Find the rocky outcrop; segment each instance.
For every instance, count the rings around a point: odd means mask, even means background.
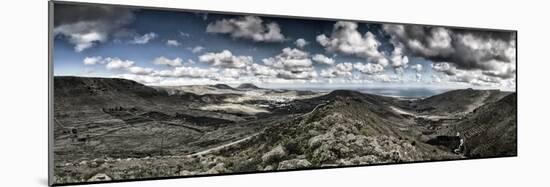
[[[93,176],[89,179],[86,181],[90,182],[107,181],[113,180],[112,179],[112,178],[106,174],[104,173],[99,173]]]
[[[219,163],[217,164],[206,172],[204,173],[207,174],[217,174],[226,172],[227,170],[224,164],[225,163]]]
[[[277,146],[268,152],[266,153],[261,157],[263,162],[265,163],[269,163],[277,161],[281,159],[286,156],[287,152],[286,154],[285,148],[284,148],[280,145]]]
[[[283,161],[278,164],[278,170],[290,169],[294,169],[310,167],[312,165],[308,160],[304,159],[290,159],[292,160],[287,160]]]

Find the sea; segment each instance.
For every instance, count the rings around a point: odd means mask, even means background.
[[[407,99],[416,99],[425,98],[440,94],[454,89],[445,89],[441,88],[433,89],[414,87],[390,87],[392,88],[379,87],[381,88],[375,87],[358,88],[356,87],[354,88],[336,88],[338,89],[333,88],[329,89],[325,88],[305,88],[301,89],[293,88],[299,90],[309,91],[322,92],[328,92],[339,89],[348,90],[352,90],[357,91],[363,93],[373,94],[378,95],[392,97]]]
[[[449,89],[438,89],[416,88],[365,88],[363,89],[358,89],[359,92],[373,94],[393,97],[408,98],[425,98],[443,93],[451,90]]]

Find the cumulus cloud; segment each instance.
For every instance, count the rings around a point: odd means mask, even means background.
[[[329,68],[325,69],[321,69],[320,73],[318,74],[322,77],[329,78],[333,78],[337,76],[337,73],[335,73],[335,69],[333,68]]]
[[[418,82],[420,82],[422,79],[422,74],[418,73],[415,74],[416,80]]]
[[[95,56],[93,57],[85,57],[83,61],[84,64],[87,65],[94,65],[100,63],[103,58],[100,56]]]
[[[276,77],[287,80],[293,79],[300,80],[311,80],[319,76],[313,67],[313,63],[308,53],[299,49],[286,47],[288,48],[283,48],[281,53],[273,57],[265,58],[261,61],[268,67],[274,69],[277,73]]]
[[[408,57],[403,54],[403,49],[400,47],[396,46],[392,52],[390,59],[391,61],[391,66],[394,68],[406,68],[409,61]]]
[[[322,54],[315,54],[314,56],[313,54],[312,60],[316,62],[321,64],[332,65],[335,63],[334,59],[333,59]]]
[[[130,73],[138,75],[149,75],[153,73],[154,71],[154,70],[150,68],[146,68],[135,66],[130,66],[132,67],[128,67],[127,69]]]
[[[295,72],[284,70],[279,70],[277,74],[278,79],[279,78],[286,79],[299,79],[310,80],[318,77],[318,75],[316,71],[307,71]]]
[[[302,38],[300,38],[295,41],[295,45],[299,48],[303,48],[304,47],[308,44],[310,43],[308,42],[304,39]]]
[[[440,77],[437,75],[433,74],[431,75],[432,81],[432,83],[441,83],[442,81]]]
[[[167,40],[166,43],[167,47],[168,46],[176,47],[181,45],[181,43],[179,41],[175,40]]]
[[[206,68],[192,67],[182,66],[180,67],[176,67],[172,69],[168,70],[163,70],[155,72],[154,75],[164,77],[183,77],[198,78],[202,78],[213,77],[218,74],[219,69],[217,68]]]
[[[192,47],[186,48],[193,53],[198,53],[204,50],[205,48],[201,46],[194,46],[196,47]]]
[[[417,73],[422,71],[423,67],[421,64],[414,64],[416,65],[412,65],[411,68],[412,69],[416,71]]]
[[[483,71],[483,74],[488,76],[497,77],[504,79],[508,79],[516,77],[515,76],[516,71],[515,64],[509,64],[501,66],[499,70],[493,70]]]
[[[384,71],[384,67],[383,66],[379,64],[367,63],[358,63],[360,62],[353,64],[353,67],[359,71],[359,72],[370,75],[382,73]]]
[[[110,57],[104,58],[100,56],[97,56],[93,57],[85,57],[83,61],[84,64],[86,65],[105,64],[107,69],[112,70],[122,69],[126,69],[134,65],[135,62],[130,60],[125,60],[115,57]]]
[[[221,71],[221,75],[226,78],[233,78],[235,79],[240,77],[244,72],[244,70],[243,69],[231,68],[226,68]]]
[[[281,53],[273,57],[266,58],[262,60],[265,65],[280,69],[288,70],[288,71],[300,73],[304,71],[312,71],[312,62],[310,58],[308,53],[294,48],[293,49],[289,48],[284,48]]]
[[[54,36],[59,34],[68,36],[69,42],[75,45],[73,49],[77,52],[80,52],[93,46],[99,43],[103,43],[107,41],[108,35],[107,31],[80,31],[80,28],[89,27],[96,27],[97,23],[75,23],[77,24],[65,25],[59,26],[54,29]]]
[[[252,16],[247,16],[243,17],[227,19],[224,19],[208,24],[206,32],[211,33],[229,34],[233,38],[238,38],[249,39],[258,42],[280,42],[285,40],[285,36],[281,33],[281,29],[277,23],[273,22],[268,23],[264,24],[262,19],[260,17]]]
[[[454,51],[451,44],[452,40],[450,30],[440,27],[434,27],[432,28],[424,26],[420,26],[412,25],[408,26],[402,25],[387,24],[383,27],[386,32],[391,34],[394,39],[394,45],[398,45],[402,44],[409,49],[412,53],[417,54],[424,56],[435,56],[440,54],[447,55],[453,53]]]
[[[447,75],[454,76],[452,75],[456,75],[456,68],[453,64],[445,62],[440,63],[434,64],[431,65],[433,70],[438,71],[436,72],[441,72]]]
[[[223,50],[222,52],[216,53],[206,53],[200,56],[199,57],[199,61],[201,62],[210,64],[214,66],[217,66],[233,68],[243,68],[248,64],[254,63],[253,62],[253,57],[249,56],[236,56],[232,54],[229,50]]]
[[[353,64],[348,62],[344,62],[344,63],[337,64],[335,67],[335,70],[336,68],[337,72],[341,72],[341,74],[347,75],[351,76],[351,72],[353,69]]]
[[[263,65],[254,63],[249,66],[246,67],[246,70],[250,73],[255,76],[276,76],[278,72],[270,67]]]
[[[189,38],[191,35],[188,33],[184,33],[186,32],[179,31],[179,35],[184,38]]]
[[[122,69],[126,69],[132,66],[136,62],[129,60],[123,60],[119,58],[114,58],[108,57],[104,59],[102,63],[106,64],[106,68],[110,70]]]
[[[419,82],[422,80],[422,76],[421,72],[423,68],[424,67],[420,64],[414,64],[416,65],[412,65],[411,68],[412,69],[416,71],[415,78],[416,76],[416,81]]]
[[[129,42],[132,44],[146,44],[150,41],[158,37],[158,35],[157,34],[153,32],[150,32],[140,36],[136,36]]]
[[[375,63],[381,64],[382,66],[386,66],[388,64],[388,60],[383,53],[378,50],[378,48],[381,44],[375,37],[371,32],[366,32],[363,36],[357,29],[358,25],[353,22],[346,22],[340,21],[334,24],[333,32],[328,37],[324,34],[318,35],[316,38],[317,42],[322,46],[329,52],[337,52],[350,55],[355,55],[360,57],[365,58]]]
[[[180,58],[179,57],[172,59],[167,58],[163,56],[159,57],[158,57],[153,60],[153,64],[160,65],[164,65],[174,67],[182,66],[182,64],[183,60]]]
[[[117,33],[121,33],[125,31],[124,27],[134,21],[133,9],[99,5],[75,5],[55,4],[54,21],[54,27],[53,32],[54,36],[61,36],[67,39],[68,42],[74,45],[74,51],[79,52],[105,42],[113,35]]]
[[[483,75],[480,70],[473,71],[469,71],[459,70],[456,75],[449,77],[449,81],[463,83],[467,83],[471,85],[480,86],[490,86],[492,87],[501,85],[502,80],[500,78]]]
[[[353,64],[348,62],[343,62],[345,63],[341,63],[337,64],[333,67],[328,68],[324,69],[321,70],[320,75],[323,77],[329,78],[340,77],[349,77],[353,75],[352,70],[353,72]]]
[[[97,56],[93,57],[88,57],[84,58],[83,63],[86,65],[94,65],[98,64],[105,65],[105,68],[109,70],[120,70],[125,71],[128,73],[136,75],[149,75],[154,74],[155,70],[151,68],[147,68],[136,66],[135,67],[136,62],[129,60],[125,60],[115,57],[108,57],[104,58],[100,56]]]
[[[432,82],[440,83],[443,82],[448,82],[463,83],[469,85],[475,86],[490,87],[497,87],[505,89],[511,88],[515,87],[514,77],[509,78],[507,77],[502,78],[502,77],[495,75],[488,75],[487,71],[479,70],[467,70],[457,69],[454,64],[446,63],[438,63],[433,65],[432,64],[432,69],[439,72],[442,72],[444,76],[444,80],[439,76],[435,74],[432,75]]]
[[[171,66],[171,69],[157,70],[156,69],[137,66],[134,61],[121,59],[116,57],[107,57],[105,58],[97,56],[99,57],[88,57],[83,60],[84,63],[88,62],[88,65],[93,65],[98,64],[105,65],[105,69],[112,70],[121,71],[124,73],[117,75],[113,75],[116,77],[120,77],[135,80],[144,83],[159,83],[166,80],[166,78],[180,78],[203,79],[216,80],[219,78],[236,78],[245,72],[245,70],[233,68],[224,68],[221,72],[219,68],[206,68],[183,66],[180,58],[169,59],[165,57],[158,57],[153,62],[154,64]]]
[[[383,27],[384,31],[390,35],[392,39],[392,43],[397,46],[401,46],[409,53],[415,56],[424,58],[436,63],[450,63],[457,69],[470,71],[475,70],[479,70],[486,71],[489,76],[497,76],[503,78],[512,78],[515,74],[515,65],[510,65],[515,63],[515,53],[516,49],[515,42],[516,38],[515,33],[500,31],[478,31],[462,29],[456,29],[437,27],[410,25],[403,25],[385,24]]]
[[[394,83],[399,82],[403,82],[403,77],[398,75],[392,74],[394,75],[386,74],[378,74],[371,76],[370,79],[376,82]]]

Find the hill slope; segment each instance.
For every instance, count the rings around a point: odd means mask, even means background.
[[[241,89],[262,89],[260,88],[255,85],[251,83],[244,83],[242,84],[241,84],[236,88]]]
[[[241,145],[218,152],[218,156],[233,158],[229,160],[245,160],[245,165],[255,165],[251,170],[261,169],[265,170],[278,169],[290,169],[304,167],[339,166],[348,165],[405,162],[425,160],[436,160],[456,158],[461,158],[461,156],[450,153],[436,147],[418,141],[412,136],[402,131],[390,121],[381,116],[379,111],[381,107],[368,95],[352,91],[335,91],[322,98],[332,98],[328,102],[320,104],[309,113],[284,120],[277,125],[272,126],[250,140]],[[229,167],[228,170],[247,171],[242,168],[233,168]]]
[[[511,93],[506,92],[502,92],[498,90],[483,90],[464,89],[460,90],[454,90],[420,100],[412,106],[416,110],[421,113],[428,113],[432,115],[463,115],[470,112],[486,103],[487,103],[496,101]]]
[[[452,134],[461,133],[464,140],[464,154],[469,157],[483,157],[506,156],[512,156],[517,154],[517,96],[515,92],[495,102],[490,103],[478,108],[464,119],[453,126],[449,133]]]

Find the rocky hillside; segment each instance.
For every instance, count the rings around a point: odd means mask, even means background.
[[[434,115],[460,115],[468,113],[481,106],[487,103],[493,102],[498,100],[511,93],[508,92],[502,92],[498,90],[482,90],[464,89],[459,90],[455,90],[447,92],[420,100],[409,107],[421,113],[429,114]]]
[[[59,104],[66,104],[66,107],[77,106],[96,106],[104,108],[121,107],[136,107],[134,106],[144,107],[147,109],[157,109],[184,108],[188,106],[200,106],[204,104],[221,103],[225,99],[234,97],[238,94],[207,94],[199,95],[188,92],[181,92],[177,94],[171,93],[169,89],[150,87],[131,80],[111,78],[89,78],[56,76],[54,79],[54,94],[56,106],[63,107]],[[217,87],[222,87],[226,90],[227,85],[214,85]]]
[[[464,154],[469,157],[475,157],[513,156],[517,154],[517,97],[516,93],[513,93],[497,101],[485,105],[476,109],[463,120],[452,126],[448,132],[448,134],[455,134],[458,132],[464,140]]]
[[[84,107],[99,108],[124,107],[142,106],[151,109],[167,106],[168,108],[170,103],[181,104],[188,102],[177,98],[169,97],[167,92],[149,87],[133,81],[124,79],[102,78],[61,77],[54,77],[54,92],[55,108],[61,110],[72,110],[71,108],[80,109]]]
[[[381,108],[375,107],[378,101],[374,100],[367,95],[351,91],[336,91],[326,96],[333,98],[328,103],[321,104],[309,113],[285,121],[275,126],[269,128],[246,143],[246,146],[238,147],[218,153],[224,157],[237,157],[237,160],[251,161],[250,165],[255,165],[254,170],[290,169],[304,167],[341,166],[347,165],[407,162],[423,160],[436,160],[456,158],[461,158],[461,156],[446,152],[436,147],[418,141],[408,134],[399,130],[397,126],[380,114]],[[238,168],[225,168],[233,171]]]

